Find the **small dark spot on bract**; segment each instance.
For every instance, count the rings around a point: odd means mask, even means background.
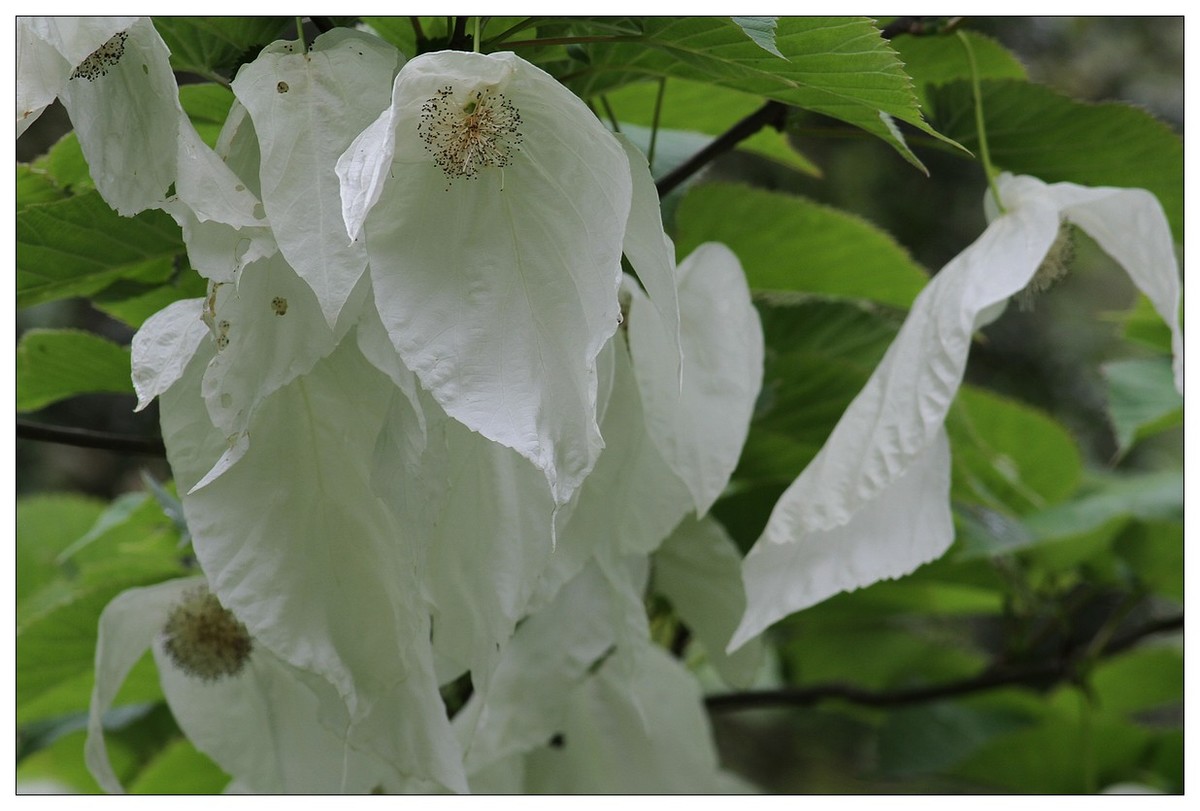
[[[149,70],[148,65],[147,65],[143,63],[142,66],[143,71],[145,75],[149,75]]]
[[[289,87],[287,83],[283,81],[279,81],[277,85],[277,92],[281,94],[289,92]]]

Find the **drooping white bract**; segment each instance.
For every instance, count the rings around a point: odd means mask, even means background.
[[[82,20],[78,18],[26,18],[20,41],[31,55],[21,66],[40,71],[48,62],[54,64],[52,79],[32,93],[27,101],[18,101],[18,120],[27,109],[50,102],[45,96],[54,86],[71,120],[97,190],[110,206],[125,217],[162,204],[176,179],[178,134],[183,116],[168,50],[149,18]],[[45,53],[47,47],[60,54],[60,63]],[[80,52],[107,32],[91,52]],[[62,76],[62,64],[69,64],[68,75]],[[18,86],[28,86],[25,79]]]
[[[317,698],[305,685],[301,674],[265,649],[253,647],[238,672],[216,679],[203,679],[180,668],[164,650],[162,633],[173,608],[188,598],[188,593],[207,586],[203,576],[169,581],[148,587],[131,589],[117,596],[101,614],[96,655],[96,677],[89,717],[85,758],[102,789],[115,794],[123,789],[108,760],[101,717],[109,709],[127,675],[148,648],[152,649],[165,695],[177,722],[194,746],[213,760],[245,790],[262,793],[364,793],[388,780],[388,770],[369,755],[348,750],[343,739],[321,725]]]
[[[25,17],[16,17],[16,109],[17,137],[21,135],[61,93],[78,66],[137,21],[136,17]],[[102,54],[95,61],[106,68]],[[108,52],[115,53],[117,42]]]
[[[289,665],[318,678],[327,688],[319,700],[323,723],[355,748],[369,751],[393,768],[396,780],[415,775],[460,791],[466,789],[460,754],[439,696],[433,668],[428,612],[422,598],[417,541],[373,489],[375,448],[388,420],[394,417],[393,398],[408,399],[392,380],[369,362],[349,335],[330,354],[259,401],[249,415],[247,446],[240,458],[196,489],[228,447],[224,432],[213,426],[200,388],[215,352],[215,341],[204,341],[182,377],[160,397],[164,441],[180,491],[196,555],[221,603],[235,613],[258,643]],[[259,318],[269,323],[281,317],[270,310],[270,300],[255,300],[264,308]],[[313,301],[308,325],[327,328]]]
[[[306,52],[291,41],[276,41],[237,73],[231,88],[252,119],[261,152],[260,178],[262,200],[280,250],[289,263],[313,290],[329,325],[333,325],[368,263],[362,241],[351,242],[342,219],[340,188],[333,166],[350,143],[389,104],[391,84],[402,58],[395,48],[376,37],[340,27],[317,37]]]
[[[1033,177],[1002,175],[997,184],[1006,212],[995,217],[982,236],[941,270],[915,300],[904,325],[866,385],[845,412],[822,449],[776,504],[765,530],[743,562],[749,606],[729,648],[735,649],[778,619],[841,592],[907,574],[945,552],[954,538],[949,503],[949,448],[942,423],[963,377],[973,332],[1000,316],[1009,298],[1028,285],[1053,244],[1063,220],[1083,228],[1122,266],[1172,328],[1177,386],[1182,384],[1182,345],[1177,316],[1181,285],[1169,228],[1158,201],[1143,189],[1087,188],[1068,183],[1048,185]]]
[[[580,100],[546,73],[509,53],[490,55],[438,51],[409,61],[395,78],[391,106],[353,142],[337,164],[346,228],[351,236],[365,235],[376,304],[397,352],[447,413],[469,428],[522,454],[544,473],[556,504],[564,505],[593,466],[603,446],[596,419],[596,358],[620,322],[617,299],[622,245],[631,204],[630,168],[623,148]]]

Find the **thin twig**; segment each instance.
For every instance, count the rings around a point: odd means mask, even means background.
[[[781,130],[785,123],[787,106],[777,101],[769,101],[760,108],[735,124],[682,164],[678,166],[656,183],[659,196],[664,197],[721,154],[731,150],[739,143],[769,125]]]
[[[162,439],[158,437],[142,437],[88,429],[54,426],[17,419],[17,438],[108,450],[124,453],[132,453],[162,457],[166,455],[165,447]]]
[[[1000,669],[989,669],[973,677],[925,687],[875,691],[844,684],[830,684],[716,695],[706,698],[706,707],[712,711],[783,707],[807,707],[831,700],[840,700],[863,706],[892,707],[923,703],[1011,686],[1035,686],[1042,688],[1075,678],[1079,657],[1068,656],[1060,659]],[[1112,637],[1096,654],[1097,658],[1112,656],[1133,646],[1146,637],[1160,633],[1182,630],[1185,618],[1181,615],[1151,622],[1123,635]],[[1086,653],[1087,643],[1077,649]]]

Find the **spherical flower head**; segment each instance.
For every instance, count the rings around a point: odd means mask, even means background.
[[[1074,227],[1064,219],[1060,221],[1058,233],[1048,252],[1029,283],[1023,290],[1016,294],[1015,298],[1022,312],[1032,310],[1035,298],[1050,288],[1067,275],[1073,262],[1075,254]]]
[[[240,673],[252,650],[252,640],[246,628],[207,588],[202,586],[184,594],[182,600],[171,609],[163,629],[165,651],[178,668],[192,677],[211,682]]]
[[[513,153],[522,142],[521,114],[510,100],[493,85],[465,91],[446,84],[422,104],[417,131],[427,150],[433,154],[435,164],[452,180],[457,178],[476,179],[483,167],[503,168],[511,163]]]

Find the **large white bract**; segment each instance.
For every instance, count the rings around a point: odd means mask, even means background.
[[[904,325],[866,385],[844,413],[822,449],[776,504],[765,530],[744,561],[744,577],[750,605],[730,648],[735,648],[781,618],[841,592],[904,575],[944,553],[954,538],[949,506],[950,462],[943,422],[962,379],[973,332],[999,317],[1010,298],[1028,285],[1046,257],[1064,220],[1082,228],[1127,271],[1171,328],[1177,387],[1182,387],[1182,340],[1178,322],[1180,274],[1166,217],[1155,196],[1141,189],[1088,188],[1069,183],[1047,184],[1033,177],[1004,175],[997,180],[1005,212],[988,209],[993,220],[983,235],[942,269],[916,299]]]

